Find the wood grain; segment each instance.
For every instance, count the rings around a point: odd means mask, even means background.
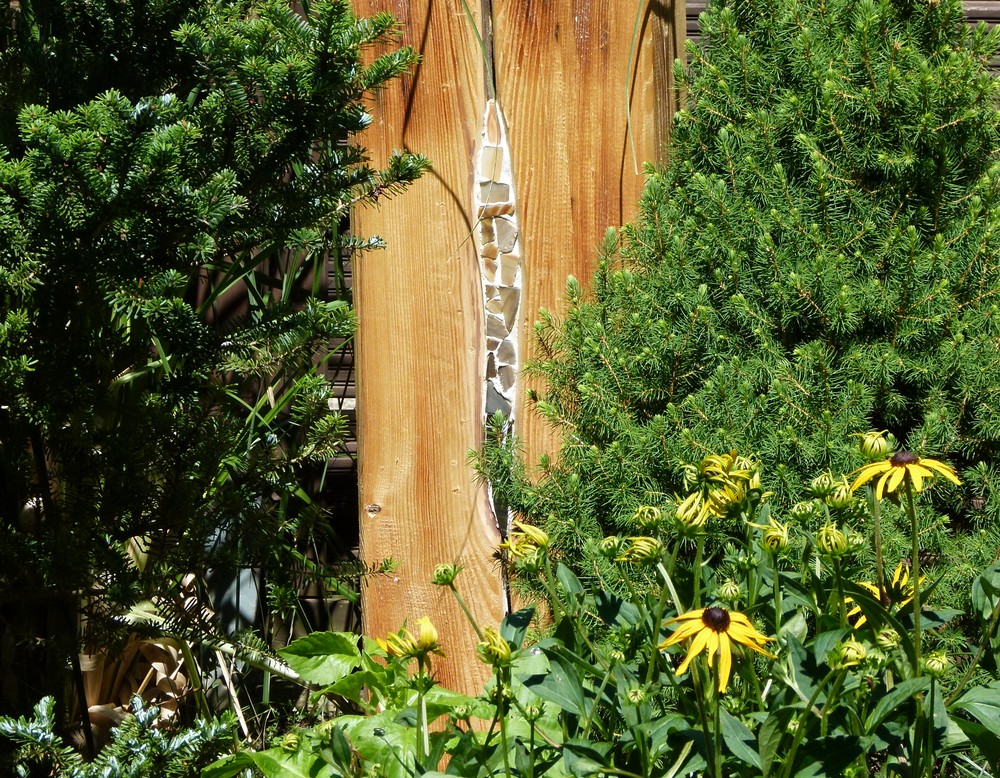
[[[482,58],[458,2],[438,0],[357,0],[356,9],[360,16],[387,9],[403,22],[403,41],[420,51],[424,60],[414,73],[377,94],[371,107],[375,122],[362,138],[375,164],[383,164],[393,148],[406,148],[428,155],[435,168],[403,195],[355,215],[357,232],[384,236],[388,249],[361,257],[356,266],[358,421],[360,488],[360,549],[368,565],[390,557],[399,563],[394,574],[369,578],[362,589],[362,617],[365,633],[380,636],[428,614],[437,628],[448,660],[435,660],[437,678],[448,687],[476,694],[489,673],[474,657],[475,635],[448,590],[430,584],[433,569],[440,562],[459,562],[465,567],[457,582],[481,624],[499,625],[505,606],[503,588],[492,558],[499,537],[483,491],[467,463],[467,452],[481,445],[484,348],[482,285],[472,233],[472,162],[485,104]]]
[[[530,335],[521,353],[533,354],[530,337],[539,307],[557,314],[563,310],[566,279],[571,274],[586,286],[597,264],[597,249],[608,227],[619,227],[632,218],[643,186],[641,163],[658,160],[674,109],[672,63],[683,49],[685,18],[684,0],[561,0],[552,3],[535,0],[494,0],[494,44],[497,93],[506,115],[521,217],[523,262],[525,270],[522,331]],[[536,461],[539,454],[558,452],[558,438],[522,401],[517,427],[524,440],[529,463]],[[641,12],[639,37],[633,53],[632,41],[637,12]],[[627,110],[630,116],[637,170],[627,131]]]

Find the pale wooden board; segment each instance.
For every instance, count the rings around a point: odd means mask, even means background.
[[[556,2],[529,2],[525,0],[494,0],[494,43],[498,97],[506,115],[521,220],[524,275],[522,331],[528,339],[520,353],[534,354],[531,336],[539,307],[558,314],[563,310],[567,275],[574,275],[585,287],[597,264],[597,248],[609,226],[619,227],[633,217],[643,183],[642,162],[658,160],[673,111],[672,62],[684,48],[685,12],[683,0],[643,3],[641,30],[632,64],[629,59],[638,5],[634,0],[560,0]],[[532,464],[542,452],[557,454],[559,438],[521,400],[517,426]],[[626,102],[630,108],[635,155],[640,167],[637,173],[627,135]],[[628,96],[624,84],[631,73]]]
[[[457,582],[482,625],[498,625],[504,614],[504,594],[492,554],[500,540],[482,488],[467,463],[467,452],[481,445],[484,348],[482,287],[471,218],[473,159],[485,103],[481,55],[458,3],[435,0],[390,3],[383,0],[356,0],[355,8],[361,16],[387,9],[403,22],[404,41],[420,51],[424,60],[414,74],[378,93],[371,106],[375,122],[362,138],[375,164],[383,164],[392,148],[406,148],[428,155],[435,168],[402,196],[356,213],[356,231],[384,236],[389,248],[361,257],[356,264],[358,420],[362,558],[369,564],[390,556],[400,563],[396,574],[368,579],[362,589],[362,615],[365,634],[382,636],[426,614],[432,618],[449,659],[435,661],[437,678],[448,687],[476,694],[488,676],[488,668],[474,659],[476,638],[449,591],[429,584],[433,569],[440,562],[460,561],[465,567]]]

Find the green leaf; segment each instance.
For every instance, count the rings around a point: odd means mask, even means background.
[[[636,624],[640,617],[640,610],[633,604],[619,597],[604,590],[601,590],[595,593],[594,598],[598,617],[608,626],[628,627]]]
[[[930,680],[927,678],[906,679],[897,684],[894,688],[881,698],[865,722],[866,732],[873,733],[891,715],[898,712],[901,705],[916,694],[927,690],[930,686]]]
[[[555,703],[563,710],[579,716],[584,715],[585,699],[583,688],[571,662],[558,654],[546,652],[550,665],[549,673],[541,675],[534,675],[523,679],[523,683],[542,699]]]
[[[273,748],[266,751],[251,754],[253,765],[267,778],[336,778],[337,775],[331,767],[317,755],[304,750],[299,750],[292,752],[287,752],[280,748]]]
[[[557,566],[556,575],[557,579],[562,589],[571,601],[584,592],[583,586],[576,575],[571,569],[562,563]]]
[[[322,685],[331,685],[345,677],[360,665],[360,651],[357,645],[357,635],[350,633],[324,632],[316,632],[295,641],[278,651],[288,665],[307,681]]]
[[[501,623],[499,631],[500,635],[511,644],[519,648],[522,644],[528,627],[535,612],[535,607],[528,607],[509,614],[505,617]]]
[[[566,769],[572,776],[582,778],[586,776],[600,775],[607,773],[607,761],[606,754],[610,747],[609,744],[577,740],[570,740],[563,745],[563,758]]]
[[[787,730],[789,722],[798,714],[799,709],[790,706],[786,706],[772,711],[759,729],[758,736],[760,767],[762,773],[766,778],[772,774],[772,768],[777,766],[775,762],[783,737]]]
[[[951,708],[964,710],[974,718],[994,735],[1000,737],[1000,682],[994,682],[986,686],[975,687],[969,690],[953,703]]]
[[[245,752],[241,752],[220,759],[204,768],[201,773],[202,778],[228,778],[242,774],[245,770],[253,768],[255,763],[252,754]]]
[[[720,706],[719,714],[722,732],[724,741],[732,754],[742,761],[758,769],[762,768],[760,756],[754,747],[756,740],[750,730],[740,721],[734,717],[724,708]]]

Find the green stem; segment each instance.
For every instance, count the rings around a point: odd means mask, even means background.
[[[876,557],[876,566],[877,584],[880,602],[885,603],[885,596],[886,592],[885,583],[884,560],[882,546],[882,540],[880,518],[880,501],[874,498],[874,492],[871,486],[868,486],[868,492],[872,509],[874,528],[874,545]]]
[[[824,705],[821,718],[820,733],[821,737],[826,737],[828,730],[828,714],[834,702],[839,694],[846,676],[846,672],[840,672],[837,676],[834,682],[833,688],[827,698],[826,704]]]
[[[802,712],[797,719],[797,727],[794,732],[792,744],[783,763],[782,778],[791,778],[793,767],[797,750],[805,734],[805,721],[807,716],[813,709],[822,690],[839,671],[831,670],[817,686]]]
[[[508,714],[507,707],[507,703],[504,694],[509,688],[508,668],[501,669],[497,677],[498,683],[497,693],[498,695],[498,710],[500,705],[504,706],[503,714],[500,718],[500,727],[501,745],[503,756],[505,775],[510,778],[511,774],[511,770],[509,758],[509,747],[507,731]]]
[[[705,740],[705,755],[708,762],[709,773],[713,775],[718,775],[714,763],[714,745],[709,728],[708,719],[705,708],[706,703],[701,670],[701,665],[697,664],[692,673],[692,678],[694,683],[700,722]]]
[[[700,604],[702,569],[702,562],[704,546],[704,535],[699,534],[696,545],[696,552],[693,569],[693,593],[691,610],[695,610],[699,608]]]
[[[485,638],[480,628],[463,598],[458,591],[453,582],[448,585],[470,624],[473,628],[480,642],[483,642]]]
[[[775,614],[775,637],[779,634],[781,626],[782,614],[782,592],[780,584],[778,565],[778,552],[771,552],[773,586],[773,594]]]
[[[912,602],[913,606],[914,632],[914,653],[915,661],[914,676],[919,677],[922,671],[921,666],[921,609],[920,586],[919,537],[917,518],[913,500],[912,488],[907,477],[905,486],[907,497],[907,511],[910,519],[912,551],[911,562],[911,577],[913,592]]]
[[[720,725],[720,695],[717,684],[713,682],[712,689],[713,719],[713,747],[716,778],[722,778],[721,726]],[[713,663],[715,671],[715,676],[719,677],[719,663],[720,659],[717,653]]]

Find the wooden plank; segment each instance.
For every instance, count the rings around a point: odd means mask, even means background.
[[[484,369],[482,284],[474,242],[472,211],[473,162],[485,104],[482,56],[459,3],[428,0],[355,0],[360,16],[387,9],[402,22],[403,41],[420,51],[424,60],[414,73],[379,92],[373,99],[374,125],[361,137],[375,164],[384,164],[393,148],[407,148],[430,157],[435,169],[399,198],[355,214],[358,233],[383,235],[389,248],[360,258],[354,271],[359,324],[356,352],[360,496],[360,553],[367,565],[391,556],[399,565],[394,574],[366,579],[362,591],[362,620],[366,634],[381,636],[425,615],[431,616],[449,659],[434,661],[438,680],[452,688],[478,694],[489,669],[473,659],[476,637],[448,590],[430,584],[433,568],[440,562],[459,562],[465,567],[458,581],[480,625],[497,625],[504,615],[506,597],[492,556],[500,539],[484,492],[467,464],[467,451],[481,445]]]
[[[597,248],[609,226],[619,226],[631,220],[643,185],[642,162],[658,160],[673,112],[672,62],[684,53],[685,7],[683,0],[562,0],[558,2],[533,2],[529,0],[493,0],[495,67],[498,99],[506,115],[521,223],[524,276],[522,332],[529,333],[525,343],[530,358],[532,325],[541,306],[557,314],[564,308],[564,291],[568,274],[586,283],[596,267]],[[522,395],[528,385],[522,381],[517,427],[525,442],[529,464],[542,453],[556,454],[559,441],[536,415],[526,411]],[[633,51],[637,13],[640,31]],[[631,115],[631,141],[628,135],[627,112]]]

